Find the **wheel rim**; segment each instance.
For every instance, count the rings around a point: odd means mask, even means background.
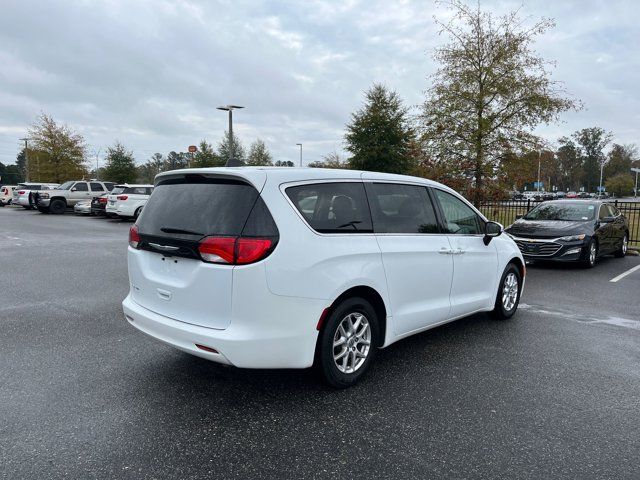
[[[356,372],[365,362],[369,354],[371,343],[371,330],[370,325],[366,316],[358,312],[354,312],[345,316],[339,324],[334,335],[333,342],[333,356],[334,362],[339,371],[348,374]]]
[[[589,258],[589,260],[590,264],[594,264],[596,259],[596,246],[593,242],[590,247]]]
[[[518,280],[516,276],[513,272],[510,272],[505,278],[503,285],[502,303],[505,310],[508,311],[512,310],[515,306],[517,300],[518,292]]]
[[[628,242],[626,234],[623,238],[622,243],[622,254],[625,255],[626,255],[628,246],[627,244]]]

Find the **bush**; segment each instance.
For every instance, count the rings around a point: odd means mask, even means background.
[[[615,196],[620,197],[629,195],[633,193],[634,185],[634,181],[630,175],[624,173],[620,173],[608,179],[605,183],[606,189],[610,194],[614,194]]]

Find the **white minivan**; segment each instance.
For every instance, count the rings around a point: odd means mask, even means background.
[[[330,385],[343,388],[353,384],[366,372],[377,350],[410,335],[477,312],[491,311],[500,319],[510,318],[516,311],[524,283],[525,265],[517,245],[462,197],[444,185],[421,178],[350,170],[243,167],[188,169],[158,174],[154,191],[130,232],[128,254],[130,293],[122,303],[127,321],[139,330],[181,350],[217,362],[245,368],[305,368],[316,364]]]

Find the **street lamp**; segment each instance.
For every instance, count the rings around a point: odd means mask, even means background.
[[[302,149],[303,145],[304,144],[300,143],[295,144],[300,147],[300,167],[302,167]]]
[[[225,166],[229,167],[232,166],[239,166],[242,164],[240,162],[233,158],[233,135],[232,112],[235,109],[240,109],[244,108],[243,106],[233,105],[226,105],[217,107],[218,110],[228,111],[229,130],[229,157]]]
[[[640,173],[640,168],[631,168],[631,172],[635,172],[635,180],[634,197],[636,197],[637,199],[638,189],[638,173]]]

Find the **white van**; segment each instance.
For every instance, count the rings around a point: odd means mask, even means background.
[[[221,363],[247,368],[305,368],[317,364],[330,385],[343,388],[356,382],[368,368],[377,350],[408,336],[476,312],[491,311],[500,319],[510,318],[516,311],[524,283],[525,265],[519,249],[498,223],[490,222],[466,200],[446,186],[422,178],[348,170],[246,167],[189,169],[158,174],[155,189],[136,223],[131,227],[128,252],[130,292],[122,304],[127,321],[141,331],[189,353]]]

